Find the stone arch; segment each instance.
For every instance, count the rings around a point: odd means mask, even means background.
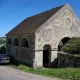
[[[25,36],[22,40],[21,45],[21,47],[24,47],[29,48],[29,43],[27,38],[26,40]]]
[[[8,38],[8,44],[11,45],[12,45],[12,43],[11,38]]]
[[[58,51],[62,50],[61,49],[67,42],[70,38],[71,37],[65,37],[59,42],[58,47]]]
[[[43,67],[48,67],[51,61],[51,46],[47,44],[45,46],[44,44],[43,51]]]
[[[19,46],[19,43],[17,38],[15,38],[14,41],[14,43],[12,43],[16,46]]]

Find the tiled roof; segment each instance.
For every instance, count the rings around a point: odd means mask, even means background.
[[[18,25],[11,30],[11,31],[6,34],[6,35],[17,34],[25,34],[32,33],[33,32],[45,22],[53,15],[60,9],[64,6],[63,5],[58,7],[57,7],[50,10],[48,10],[39,14],[29,17],[24,20]]]

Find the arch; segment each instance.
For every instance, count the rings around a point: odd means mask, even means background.
[[[24,47],[29,48],[29,44],[27,39],[25,38],[22,39],[21,47]]]
[[[49,45],[44,45],[43,50],[43,67],[48,67],[50,62],[51,62],[51,46]]]
[[[11,38],[8,38],[8,44],[12,45],[12,43]]]
[[[14,44],[15,46],[19,46],[19,43],[17,38],[14,39]]]
[[[62,39],[59,43],[58,47],[58,51],[62,50],[61,49],[67,42],[70,38],[68,37],[66,37]]]

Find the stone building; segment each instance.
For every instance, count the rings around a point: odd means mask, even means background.
[[[54,66],[56,65],[57,53],[60,49],[60,47],[64,45],[70,38],[75,36],[78,37],[80,36],[80,23],[77,17],[74,12],[69,5],[70,4],[67,4],[63,5],[41,13],[27,18],[15,27],[9,32],[6,35],[7,40],[6,41],[6,49],[7,47],[6,53],[12,56],[13,56],[13,58],[20,62],[22,62],[28,65],[32,66],[43,67],[47,65],[48,66],[54,65]]]

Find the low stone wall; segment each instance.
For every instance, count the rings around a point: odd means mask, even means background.
[[[79,67],[80,65],[80,57],[71,55],[71,54],[66,53],[62,52],[59,52],[58,55],[58,67]]]
[[[35,51],[24,47],[21,47],[12,45],[8,45],[7,48],[7,52],[6,53],[11,56],[11,62],[14,63],[18,63],[16,64],[20,63],[23,63],[29,66],[33,66],[33,60],[35,57]]]

